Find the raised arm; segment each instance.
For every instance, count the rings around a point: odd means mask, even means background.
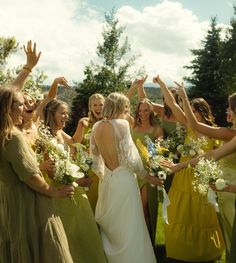
[[[33,44],[33,48],[32,45],[32,44],[31,40],[27,42],[27,47],[23,46],[26,56],[26,63],[22,68],[20,72],[16,78],[13,83],[13,85],[17,87],[21,90],[22,89],[27,78],[34,67],[36,66],[41,55],[41,53],[40,51],[37,55],[36,47],[36,43]]]
[[[178,95],[179,95],[181,99],[183,104],[183,108],[187,118],[189,126],[194,130],[196,130],[200,133],[201,133],[209,137],[225,141],[229,141],[230,140],[235,136],[236,136],[236,130],[230,128],[222,127],[216,127],[205,124],[198,121],[197,120],[193,112],[189,101],[185,90],[183,84],[178,84],[180,83],[175,82],[178,87]]]
[[[144,83],[146,80],[148,76],[147,74],[146,76],[140,79],[135,79],[134,83],[133,81],[132,83],[129,90],[127,91],[126,96],[130,99],[131,99],[134,93],[138,90],[139,101],[140,100],[147,97],[146,96],[144,89]],[[139,90],[140,89],[142,89],[144,93],[141,96]]]
[[[159,84],[160,87],[164,97],[165,102],[170,108],[177,121],[183,125],[186,126],[186,117],[183,111],[180,107],[175,100],[174,96],[165,84],[160,78],[158,74],[157,76],[153,78],[153,82]]]
[[[42,100],[38,105],[36,109],[35,114],[34,121],[42,120],[43,118],[43,110],[46,105],[57,96],[57,91],[58,85],[61,85],[67,88],[69,87],[67,80],[63,77],[57,77],[59,78],[55,78],[52,84],[48,93],[47,97]]]

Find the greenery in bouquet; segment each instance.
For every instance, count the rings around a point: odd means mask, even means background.
[[[169,134],[167,138],[163,139],[162,140],[162,145],[169,150],[169,154],[172,159],[176,162],[178,161],[180,157],[180,153],[178,152],[177,147],[184,144],[184,142],[186,134],[186,129],[183,127],[178,123],[176,123],[176,129]]]
[[[93,162],[92,159],[87,152],[85,146],[79,143],[77,143],[75,144],[76,148],[76,153],[75,158],[74,160],[77,165],[79,165],[79,166],[83,172],[86,178],[88,176],[88,172],[92,169],[91,168]]]
[[[39,164],[40,163],[47,159],[54,161],[55,165],[55,170],[53,174],[53,180],[61,184],[73,184],[75,188],[78,186],[76,182],[77,179],[84,177],[84,173],[82,172],[80,167],[72,161],[70,154],[69,147],[67,151],[63,144],[59,143],[52,135],[49,127],[47,127],[41,122],[38,128],[38,137],[36,141],[36,153]]]
[[[190,138],[188,143],[183,144],[179,144],[177,148],[177,150],[181,155],[182,156],[188,156],[192,157],[203,154],[204,153],[203,148],[207,146],[208,143],[206,137],[201,137],[199,138]]]
[[[211,183],[215,183],[218,190],[220,190],[224,188],[225,184],[224,180],[222,177],[223,172],[222,171],[217,161],[213,160],[214,159],[210,160],[202,158],[201,158],[199,162],[197,164],[194,169],[194,179],[192,185],[193,183],[194,190],[205,196],[207,195],[210,189],[210,185]]]

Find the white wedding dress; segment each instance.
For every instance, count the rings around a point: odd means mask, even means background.
[[[145,174],[142,162],[137,149],[133,142],[130,133],[128,121],[121,119],[114,119],[108,121],[114,128],[116,147],[119,163],[119,167],[111,171],[106,166],[95,142],[94,137],[97,128],[103,121],[97,122],[93,127],[90,144],[90,152],[93,159],[93,168],[100,180],[98,199],[95,215],[96,220],[99,226],[104,249],[109,263],[155,263],[156,261],[154,253],[144,218],[140,195],[138,185],[133,173],[141,174]]]

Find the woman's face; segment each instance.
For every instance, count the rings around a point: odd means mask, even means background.
[[[24,100],[23,95],[19,92],[17,92],[14,97],[10,113],[10,116],[12,120],[14,125],[18,125],[22,124],[23,119],[24,105]]]
[[[197,120],[197,121],[202,122],[203,122],[203,119],[201,114],[193,107],[192,106],[192,110]]]
[[[139,119],[140,117],[141,122],[144,121],[149,120],[150,118],[151,111],[147,103],[141,103],[139,106],[138,113]]]
[[[101,117],[101,112],[104,104],[104,100],[100,98],[97,98],[93,99],[91,103],[90,110],[92,112],[96,119],[100,119]]]
[[[25,104],[25,108],[23,116],[25,122],[25,119],[29,119],[33,117],[33,114],[36,107],[35,101],[29,96],[28,95],[24,95]]]
[[[56,129],[61,129],[65,127],[65,125],[68,120],[68,106],[64,104],[61,104],[58,108],[56,112],[55,113],[54,118],[55,116],[55,126],[58,128]]]

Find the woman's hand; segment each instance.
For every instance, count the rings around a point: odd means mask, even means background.
[[[57,85],[61,85],[67,88],[69,88],[68,81],[63,77],[59,77],[54,79],[53,84]]]
[[[92,177],[85,177],[81,178],[75,181],[77,182],[79,186],[86,187],[90,187],[93,181]]]
[[[32,44],[31,40],[27,42],[27,48],[24,44],[23,48],[25,52],[27,58],[26,65],[24,67],[30,71],[31,71],[33,67],[37,64],[41,55],[41,53],[40,51],[37,55],[36,48],[36,44],[35,42],[32,49]]]
[[[186,92],[185,87],[184,89],[183,81],[180,85],[178,82],[173,82],[177,85],[178,89],[177,87],[177,93],[179,97],[183,100],[188,98]]]
[[[151,185],[164,187],[164,181],[159,178],[156,176],[152,176],[148,174],[147,176],[146,174],[146,179]]]
[[[167,160],[163,160],[165,159],[161,160],[160,165],[169,169],[173,172],[175,173],[186,167],[186,164],[184,163],[180,163],[176,164]]]
[[[159,84],[160,86],[165,83],[160,79],[159,75],[157,75],[157,76],[153,78],[153,83]]]
[[[74,193],[74,187],[71,185],[65,185],[59,188],[54,188],[52,194],[53,197],[61,198],[68,197],[72,197]]]
[[[44,161],[41,163],[40,163],[39,167],[41,171],[48,171],[53,172],[55,169],[55,162],[53,160],[49,159],[48,159]]]

